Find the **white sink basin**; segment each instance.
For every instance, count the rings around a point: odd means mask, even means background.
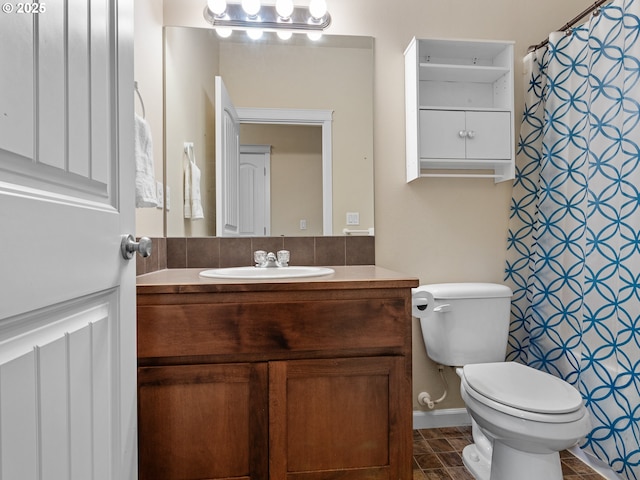
[[[272,268],[260,268],[250,266],[246,267],[239,267],[219,268],[201,271],[200,276],[213,278],[226,279],[277,279],[309,277],[328,275],[334,273],[333,269],[324,267],[304,266],[295,266]]]

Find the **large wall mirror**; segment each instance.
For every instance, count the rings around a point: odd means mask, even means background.
[[[369,37],[337,36],[325,35],[320,41],[312,42],[304,36],[295,36],[286,42],[268,34],[258,41],[235,38],[221,39],[212,29],[187,27],[165,27],[165,174],[169,205],[166,215],[166,236],[216,236],[215,119],[215,76],[221,76],[235,106],[241,109],[277,109],[291,112],[307,110],[331,112],[331,200],[323,201],[322,126],[297,124],[241,123],[240,141],[243,151],[268,151],[269,236],[318,236],[323,234],[323,205],[331,205],[331,235],[343,235],[345,230],[359,234],[374,228],[373,169],[373,39]],[[200,193],[204,216],[200,219],[186,219],[183,206],[185,196],[184,173],[189,158],[184,144],[193,144],[191,159],[201,172]]]

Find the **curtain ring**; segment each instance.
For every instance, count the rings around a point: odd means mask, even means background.
[[[601,11],[600,7],[597,7],[592,13],[593,17],[596,17],[600,15],[600,9]]]
[[[567,28],[564,33],[565,33],[565,36],[571,36],[573,32],[573,29],[571,28]]]

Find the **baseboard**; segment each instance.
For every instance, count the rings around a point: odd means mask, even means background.
[[[456,408],[452,409],[442,409],[430,411],[413,410],[413,428],[417,429],[440,428],[444,427],[465,426],[471,425],[471,420],[466,408]]]
[[[619,480],[622,478],[607,465],[603,462],[586,452],[581,449],[577,445],[570,448],[569,451],[591,468],[605,478],[609,480]]]

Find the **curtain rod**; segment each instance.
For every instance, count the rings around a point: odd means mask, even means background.
[[[594,4],[583,11],[560,28],[555,31],[568,31],[579,21],[589,14],[593,12],[597,12],[600,7],[611,0],[596,0]],[[549,42],[548,38],[537,44],[529,46],[527,52],[531,52],[536,50],[544,46]]]

